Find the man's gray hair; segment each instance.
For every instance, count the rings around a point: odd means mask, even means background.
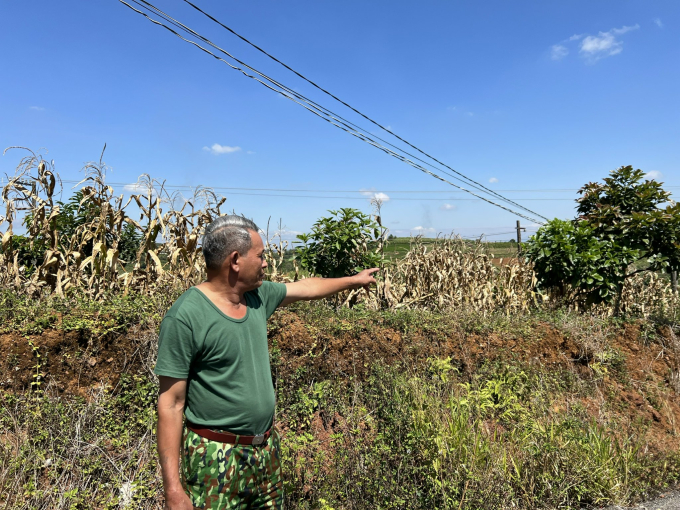
[[[252,245],[251,235],[249,231],[259,232],[259,229],[253,221],[242,216],[234,215],[226,215],[217,218],[205,228],[202,244],[202,249],[207,268],[216,270],[220,268],[228,255],[235,251],[242,255],[246,254],[250,249]]]

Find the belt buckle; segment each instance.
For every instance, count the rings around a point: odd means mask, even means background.
[[[253,437],[252,444],[257,446],[258,445],[262,444],[264,441],[264,434],[260,434]]]

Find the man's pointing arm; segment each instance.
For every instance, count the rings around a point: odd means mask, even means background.
[[[280,306],[285,306],[294,302],[302,300],[313,300],[328,297],[344,290],[355,289],[362,287],[368,288],[371,284],[375,284],[376,281],[373,275],[380,268],[370,268],[362,271],[352,276],[337,278],[309,278],[295,282],[286,284],[286,296]]]

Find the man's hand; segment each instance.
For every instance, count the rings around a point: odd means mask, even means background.
[[[193,510],[195,508],[191,502],[190,498],[182,491],[177,492],[171,492],[166,494],[165,510]]]
[[[353,280],[352,289],[357,289],[363,286],[367,291],[371,284],[377,284],[373,274],[380,270],[379,268],[371,268],[362,271],[358,273],[352,277]]]
[[[280,306],[285,306],[291,303],[302,300],[310,300],[326,298],[339,292],[350,289],[357,289],[363,287],[367,289],[372,284],[377,283],[373,275],[380,268],[370,268],[362,271],[353,276],[338,278],[308,278],[295,282],[286,284],[286,296]]]

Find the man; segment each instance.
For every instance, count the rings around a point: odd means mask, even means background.
[[[285,306],[296,301],[324,298],[346,289],[355,289],[376,283],[372,275],[379,269],[368,269],[350,277],[329,279],[313,278],[286,284],[263,281],[265,267],[264,246],[256,225],[245,218],[231,215],[218,218],[206,228],[202,248],[207,268],[207,281],[187,290],[168,311],[161,325],[158,356],[155,372],[161,381],[158,408],[158,446],[167,510],[271,508],[281,509],[283,498],[278,435],[273,426],[275,397],[269,361],[266,322],[278,306]],[[183,426],[183,412],[187,417]]]

